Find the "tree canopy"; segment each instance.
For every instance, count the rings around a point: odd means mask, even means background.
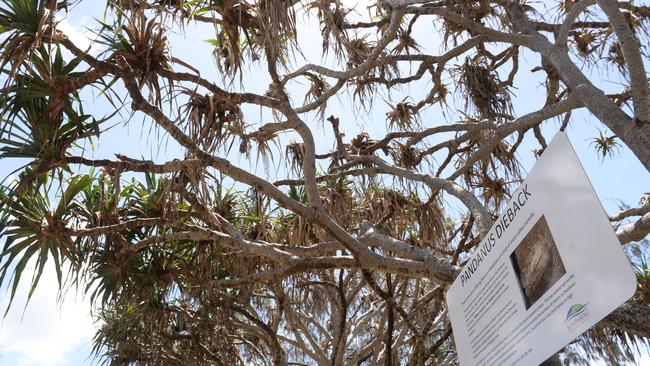
[[[537,2],[521,0],[389,0],[357,4],[331,0],[111,0],[100,2],[104,14],[89,31],[95,45],[85,48],[60,28],[61,18],[81,1],[3,0],[0,4],[0,160],[21,162],[14,181],[6,179],[0,192],[1,284],[9,285],[12,301],[19,282],[28,280],[32,293],[51,265],[62,289],[78,286],[92,299],[100,325],[94,339],[95,351],[111,365],[288,365],[450,365],[458,362],[443,295],[522,179],[521,154],[541,155],[547,145],[541,125],[564,132],[578,110],[584,110],[601,122],[604,132],[592,140],[598,154],[607,157],[624,144],[646,168],[650,169],[650,89],[646,70],[650,8],[631,1],[596,0]],[[609,218],[637,268],[639,285],[636,296],[562,351],[564,362],[582,364],[597,356],[615,363],[633,359],[639,350],[650,345],[650,278],[643,241],[650,230],[650,197],[643,198],[637,207],[627,207]],[[89,158],[88,145],[101,145],[106,132],[142,125],[147,120],[162,145],[168,141],[183,150],[183,158],[161,162],[124,154],[117,146],[112,158]],[[210,26],[209,44],[216,67],[208,74],[195,67],[192,55],[177,55],[168,35],[198,23]],[[331,106],[342,99],[359,115],[385,107],[385,133],[376,136],[363,129],[353,135],[355,123]],[[535,110],[518,116],[512,102],[513,92],[532,75],[543,80]],[[299,37],[306,23],[319,28],[320,44],[305,44]],[[254,91],[244,79],[253,68],[266,74]],[[616,93],[602,86],[600,77],[621,81]],[[518,150],[530,135],[538,146],[533,153]],[[322,48],[322,60],[307,60],[305,49]],[[110,112],[101,114],[93,106],[98,98],[110,104]],[[248,169],[241,161],[261,162],[267,169]],[[36,268],[32,279],[22,276],[31,264]],[[332,147],[322,149],[323,134]]]

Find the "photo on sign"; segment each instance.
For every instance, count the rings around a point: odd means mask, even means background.
[[[526,235],[511,255],[510,259],[520,284],[526,308],[527,310],[552,287],[566,272],[565,268],[547,222],[543,215]]]

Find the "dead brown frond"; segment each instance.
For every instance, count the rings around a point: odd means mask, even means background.
[[[515,182],[521,180],[521,174],[518,163],[514,156],[510,153],[509,144],[503,140],[499,140],[489,153],[483,155],[480,160],[474,163],[470,168],[466,170],[463,176],[464,180],[468,187],[480,190],[486,204],[493,204],[496,209],[508,198],[508,182]],[[459,168],[487,142],[494,138],[494,132],[491,130],[483,130],[480,134],[469,141],[467,147],[464,152],[460,154],[455,166]]]
[[[437,83],[430,91],[425,99],[427,101],[431,104],[439,103],[442,105],[446,104],[446,99],[449,92],[447,87],[441,83]]]
[[[242,136],[241,135],[241,139],[239,147],[239,152],[240,154],[244,154],[248,159],[250,156],[250,152],[251,148],[250,137],[246,135]]]
[[[342,57],[344,50],[344,45],[347,41],[347,35],[344,28],[346,15],[351,11],[346,9],[337,1],[333,4],[328,0],[316,0],[307,5],[307,9],[316,9],[321,29],[323,54],[326,54],[332,45],[336,57]]]
[[[202,95],[190,90],[186,90],[183,92],[189,96],[189,100],[183,108],[186,115],[186,128],[189,136],[207,151],[212,152],[219,148],[226,147],[229,141],[232,145],[232,137],[242,135],[244,131],[241,108],[238,105],[210,94]]]
[[[409,169],[417,169],[417,165],[420,163],[418,158],[419,154],[416,148],[399,142],[395,142],[395,147],[389,150],[393,159],[398,166],[403,167]]]
[[[17,70],[29,56],[38,46],[40,43],[39,38],[31,35],[24,34],[19,36],[12,40],[11,45],[5,48],[0,56],[2,61],[0,64],[0,69],[3,69],[6,64],[10,64],[11,66],[9,82],[16,74]]]
[[[346,50],[348,61],[348,67],[356,67],[362,64],[367,61],[369,57],[372,52],[373,47],[369,41],[367,41],[367,35],[350,40],[344,44]]]
[[[265,168],[268,168],[269,163],[273,160],[274,155],[272,151],[272,147],[271,144],[273,144],[278,148],[277,134],[273,133],[266,133],[262,134],[251,134],[251,140],[257,143],[257,148],[256,163],[260,163],[259,162],[261,158]]]
[[[444,250],[448,249],[448,245],[446,236],[445,215],[442,206],[442,199],[438,194],[436,197],[432,197],[429,201],[418,205],[417,216],[417,220],[419,228],[419,238],[422,246],[428,246]]]
[[[486,0],[482,0],[478,1],[463,1],[453,2],[447,6],[448,9],[474,21],[478,23],[483,23],[484,19],[490,16],[495,16],[496,12],[495,7]],[[442,24],[443,38],[443,44],[445,45],[450,44],[457,45],[457,41],[462,34],[466,31],[466,29],[454,22],[445,20]]]
[[[372,185],[365,190],[360,207],[365,208],[366,214],[366,219],[374,223],[382,223],[383,228],[388,229],[389,232],[399,233],[398,237],[402,237],[405,231],[398,228],[405,229],[404,224],[411,225],[411,222],[406,223],[404,220],[407,215],[408,210],[413,207],[413,202],[398,190]]]
[[[581,56],[585,57],[591,54],[597,47],[597,46],[591,44],[596,40],[596,33],[589,31],[583,32],[575,32],[573,35],[573,39],[575,44],[578,51]]]
[[[497,208],[500,203],[508,198],[509,190],[508,192],[507,186],[503,178],[493,179],[487,176],[482,179],[481,186],[483,188],[482,197],[485,203],[492,202]]]
[[[360,153],[376,142],[375,140],[370,139],[369,134],[365,132],[360,132],[356,137],[352,138],[351,142],[351,146],[352,146],[355,153]]]
[[[627,70],[623,53],[619,42],[615,42],[609,47],[608,54],[606,58],[607,61],[615,64],[621,73],[626,74]]]
[[[272,62],[285,66],[289,60],[289,51],[297,46],[296,37],[296,25],[295,12],[293,8],[293,2],[290,0],[258,0],[257,9],[257,17],[260,25],[259,44],[263,45],[269,52],[267,57],[271,57]]]
[[[445,216],[440,195],[429,198],[424,203],[420,198],[417,189],[412,192],[409,188],[405,191],[382,187],[373,183],[363,188],[363,193],[356,204],[356,209],[361,216],[356,221],[367,220],[372,222],[386,234],[420,247],[431,247],[446,251],[447,242],[446,237],[447,229],[445,225]]]
[[[396,54],[400,54],[403,52],[410,55],[411,50],[415,51],[419,51],[420,49],[419,45],[411,35],[410,33],[402,29],[400,29],[397,36],[398,44],[393,48],[392,53]]]
[[[148,19],[142,11],[131,13],[123,29],[127,36],[128,46],[119,50],[116,54],[123,57],[131,68],[136,71],[136,78],[140,87],[147,86],[151,92],[154,103],[158,105],[162,104],[162,95],[160,85],[158,79],[158,73],[164,69],[170,69],[172,61],[168,46],[168,41],[164,27],[157,18]]]
[[[322,96],[324,92],[326,92],[329,88],[329,84],[324,80],[320,77],[312,73],[305,73],[306,76],[310,82],[310,88],[306,94],[304,99],[304,103],[316,100]]]
[[[491,69],[488,62],[480,57],[475,57],[471,58],[467,57],[464,64],[454,70],[454,73],[457,77],[460,89],[465,95],[466,109],[471,104],[481,118],[492,120],[497,120],[512,119],[512,106],[509,92],[507,88],[503,86],[495,70]]]
[[[358,209],[355,204],[355,199],[353,194],[354,182],[350,180],[342,179],[330,180],[320,187],[320,192],[323,199],[324,206],[331,215],[339,224],[347,230],[351,230],[357,221],[355,219]]]
[[[510,153],[510,144],[504,140],[500,140],[496,145],[492,151],[492,157],[498,161],[508,174],[512,174],[513,177],[518,178],[520,177],[519,165],[516,159]]]
[[[365,75],[359,77],[350,79],[347,82],[350,87],[354,89],[353,96],[353,101],[358,102],[363,109],[368,110],[372,107],[374,99],[374,95],[376,94],[378,88],[376,83],[368,82],[369,77]]]
[[[371,69],[371,75],[380,80],[385,81],[389,81],[398,76],[399,76],[399,68],[396,61],[394,60],[390,62],[383,62],[378,65],[378,67]],[[385,59],[386,55],[387,56],[385,52],[382,52],[379,58]]]
[[[388,124],[389,129],[395,129],[403,131],[411,130],[415,127],[417,127],[417,119],[418,115],[417,111],[415,107],[412,103],[403,100],[394,106],[391,105],[392,111],[386,113]]]
[[[300,215],[290,214],[285,217],[286,227],[283,231],[278,231],[282,234],[279,242],[290,244],[296,244],[307,245],[311,243],[315,243],[319,240],[313,240],[316,238],[313,225],[310,222]]]
[[[279,216],[277,221],[275,235],[276,233],[276,241],[282,243],[298,245],[306,245],[316,243],[326,238],[325,232],[321,229],[315,226],[308,220],[302,216],[289,211],[283,211]],[[303,186],[292,186],[290,190],[290,197],[298,202],[307,203],[307,196]]]
[[[240,71],[247,53],[253,61],[258,60],[260,51],[264,51],[271,61],[285,66],[289,59],[289,51],[297,47],[296,36],[294,2],[287,0],[261,0],[254,2],[247,2],[236,0],[225,0],[214,4],[211,8],[221,16],[220,22],[215,25],[217,32],[216,39],[208,41],[215,46],[214,54],[219,70],[229,76],[233,76]]]
[[[289,164],[292,171],[299,175],[302,170],[305,152],[303,143],[293,142],[286,146],[285,153],[286,160]]]
[[[10,85],[20,68],[42,44],[43,38],[50,36],[56,33],[56,27],[55,14],[58,9],[57,2],[50,1],[49,3],[33,1],[28,8],[29,11],[23,8],[23,12],[15,11],[13,4],[6,4],[9,8],[3,14],[9,24],[15,24],[16,28],[2,27],[3,38],[0,42],[2,46],[2,50],[0,50],[0,70],[4,70],[6,65],[11,65],[4,85]],[[66,5],[66,2],[61,2],[61,6]]]
[[[245,236],[258,240],[262,240],[269,241],[273,240],[272,234],[271,213],[270,201],[268,197],[253,187],[247,191],[245,200],[240,203],[238,222],[242,232]]]
[[[216,25],[217,31],[217,38],[212,43],[216,47],[213,53],[216,59],[217,66],[221,72],[232,76],[240,70],[243,59],[242,47],[245,45],[244,40],[252,48],[251,40],[261,28],[260,19],[256,16],[254,7],[251,4],[237,0],[226,0],[224,1],[215,3],[214,9],[221,17],[221,23]]]
[[[304,103],[306,104],[311,101],[315,101],[322,97],[325,92],[330,88],[330,85],[322,78],[317,75],[309,72],[305,74],[307,78],[310,82],[310,88],[305,95],[303,104]],[[327,107],[327,100],[325,100],[320,106],[318,110],[319,112],[319,116],[322,118]]]

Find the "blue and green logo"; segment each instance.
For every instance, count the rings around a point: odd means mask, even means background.
[[[566,316],[565,322],[567,322],[573,319],[574,319],[582,314],[586,311],[587,311],[587,304],[573,304],[569,309]]]

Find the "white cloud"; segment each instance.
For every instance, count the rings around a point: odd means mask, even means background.
[[[93,35],[89,31],[85,29],[86,20],[83,17],[77,25],[70,22],[67,16],[63,17],[58,12],[56,16],[57,24],[57,29],[65,34],[76,46],[85,51],[89,49],[89,53],[95,55],[99,49],[97,44],[92,41],[89,35]]]
[[[73,357],[77,359],[88,356],[89,345],[95,329],[90,313],[90,304],[79,296],[75,296],[74,290],[70,290],[66,295],[62,303],[57,303],[58,283],[52,266],[47,265],[33,296],[24,312],[24,304],[28,294],[31,276],[30,270],[24,273],[9,314],[2,322],[0,329],[0,353],[3,365],[10,358],[13,364],[19,366],[52,366],[66,364],[69,357]],[[4,312],[9,296],[8,292],[0,295],[0,311]],[[84,354],[80,354],[82,347]]]

